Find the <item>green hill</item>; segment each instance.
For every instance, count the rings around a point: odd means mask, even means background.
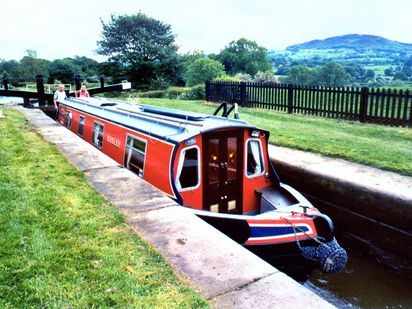
[[[370,52],[377,51],[375,52],[398,53],[412,53],[412,44],[398,42],[378,36],[372,35],[349,34],[347,35],[337,36],[324,39],[325,40],[314,40],[300,44],[298,44],[287,47],[287,50],[294,52],[301,51],[306,49],[317,50],[330,50],[345,49],[357,51]]]

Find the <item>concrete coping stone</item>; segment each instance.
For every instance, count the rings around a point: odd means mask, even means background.
[[[38,128],[38,132],[51,142],[65,155],[69,162],[84,172],[90,183],[107,199],[124,212],[128,223],[137,234],[159,251],[182,280],[188,283],[208,300],[213,307],[218,308],[226,307],[247,308],[335,308],[335,307],[241,246],[199,218],[189,209],[179,206],[150,185],[126,169],[122,168],[115,162],[73,133],[63,127],[50,126],[49,116],[39,116],[41,111],[19,107],[14,107],[26,116]]]
[[[282,164],[296,167],[307,173],[320,176],[333,182],[387,196],[390,196],[396,199],[407,201],[412,205],[412,178],[394,173],[340,159],[324,157],[325,156],[279,146],[269,145],[269,152],[270,158],[275,164]]]

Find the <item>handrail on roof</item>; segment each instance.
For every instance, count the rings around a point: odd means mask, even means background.
[[[149,114],[146,112],[141,112],[133,110],[126,109],[118,106],[117,105],[116,109],[129,112],[130,113],[143,116],[147,118],[150,118],[162,120],[169,122],[177,122],[180,124],[187,124],[200,127],[203,127],[203,124],[199,123],[196,123],[192,121],[187,120],[177,119],[171,117],[167,117],[159,116],[153,114]]]
[[[159,121],[170,126],[173,126],[179,129],[186,130],[182,125],[188,124],[202,127],[204,124],[193,123],[189,121],[178,121],[175,119],[168,118],[166,117],[156,116],[152,114],[148,114],[143,112],[134,111],[129,109],[122,108],[118,106],[115,107],[115,109],[93,104],[88,100],[77,99],[79,98],[73,99],[71,98],[70,100],[75,102],[81,104],[95,108],[98,108],[102,110],[105,110],[128,116],[131,115],[143,119],[156,119],[159,123]],[[119,101],[123,103],[125,102]]]

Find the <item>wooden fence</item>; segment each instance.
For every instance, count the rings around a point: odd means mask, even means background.
[[[309,86],[239,82],[206,82],[206,100],[213,102],[219,102],[238,103],[240,106],[276,110],[291,113],[297,113],[313,115],[324,117],[336,118],[396,126],[412,127],[412,95],[409,90],[399,90],[350,87],[335,87]]]

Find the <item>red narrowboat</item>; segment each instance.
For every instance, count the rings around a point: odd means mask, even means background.
[[[71,98],[60,102],[58,117],[59,122],[126,168],[145,180],[181,205],[192,209],[201,218],[253,252],[269,260],[278,256],[288,257],[298,256],[317,264],[324,272],[337,272],[345,266],[347,259],[346,251],[337,244],[333,234],[333,225],[329,217],[321,213],[311,205],[309,201],[294,189],[280,181],[269,159],[268,146],[269,132],[255,127],[242,120],[228,118],[231,111],[237,116],[236,105],[228,109],[225,104],[221,105],[214,115],[209,115],[98,98],[92,98],[85,100]],[[222,109],[222,116],[215,115]]]

